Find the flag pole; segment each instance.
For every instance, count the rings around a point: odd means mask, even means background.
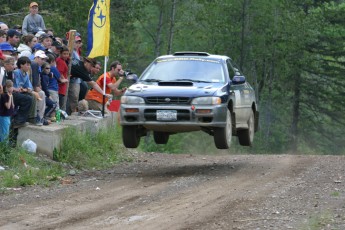
[[[104,118],[105,114],[105,105],[106,89],[106,79],[107,75],[106,77],[107,64],[109,57],[107,56],[105,56],[104,63],[104,72],[103,77],[104,75],[103,80],[103,94],[102,109],[102,115]]]

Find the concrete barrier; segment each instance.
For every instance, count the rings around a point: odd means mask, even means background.
[[[55,122],[47,126],[41,126],[29,125],[18,130],[17,143],[20,147],[25,140],[29,139],[37,144],[37,153],[41,153],[46,155],[53,159],[53,155],[54,149],[59,150],[61,145],[63,130],[69,127],[73,127],[82,132],[89,131],[93,133],[107,127],[116,127],[117,121],[117,113],[113,112],[103,118],[98,118],[87,116],[81,116],[75,115],[69,116],[66,120],[56,123]]]

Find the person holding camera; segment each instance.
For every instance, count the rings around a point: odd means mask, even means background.
[[[104,103],[107,103],[109,95],[113,93],[115,96],[119,96],[123,94],[123,93],[127,88],[125,87],[121,89],[118,88],[122,81],[125,73],[120,62],[119,61],[115,61],[110,64],[110,69],[106,74],[106,81],[105,79],[106,85],[105,92],[107,96],[105,99]],[[102,111],[103,107],[103,94],[99,93],[99,92],[93,89],[90,89],[87,94],[85,98],[87,100],[89,109],[94,110],[98,110]],[[104,87],[104,74],[102,74],[96,81],[97,85],[101,88],[103,89]],[[109,111],[105,105],[104,110],[105,115],[106,114],[110,112]]]

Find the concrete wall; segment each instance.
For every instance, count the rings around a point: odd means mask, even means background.
[[[117,113],[113,112],[111,114],[102,118],[98,118],[87,116],[82,116],[74,115],[70,116],[65,120],[57,123],[53,123],[47,126],[39,126],[31,125],[18,129],[17,145],[20,147],[25,140],[29,139],[37,144],[37,152],[48,155],[49,157],[53,159],[53,152],[55,148],[59,151],[63,134],[63,130],[69,127],[74,127],[82,132],[87,131],[96,132],[102,128],[116,126],[117,122]]]

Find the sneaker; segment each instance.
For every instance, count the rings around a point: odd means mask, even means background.
[[[50,121],[44,118],[42,119],[43,125],[45,125],[46,126],[51,124],[51,122],[48,122]]]
[[[42,118],[41,120],[39,116],[37,116],[36,119],[35,125],[38,126],[42,126],[43,125]]]
[[[43,124],[43,122],[39,121],[40,122],[36,122],[35,125],[38,126],[42,126]]]

